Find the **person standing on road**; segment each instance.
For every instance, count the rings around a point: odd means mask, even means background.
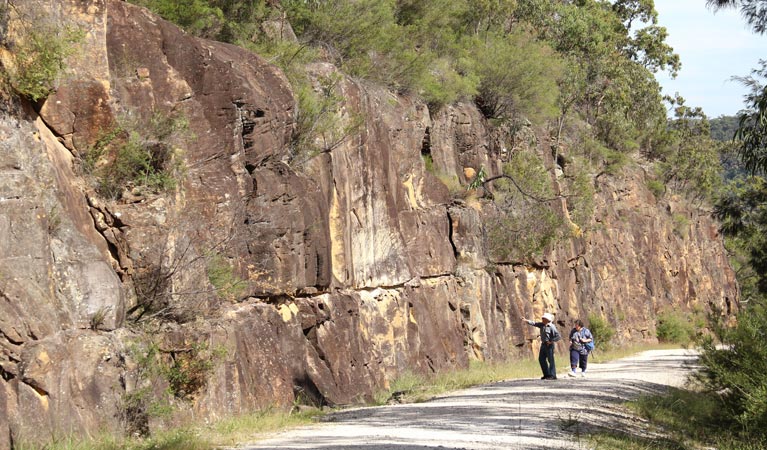
[[[581,370],[581,377],[585,377],[586,374],[589,352],[588,346],[586,344],[593,341],[593,336],[589,329],[584,326],[582,321],[579,319],[575,321],[574,326],[570,333],[570,363],[571,369],[568,373],[568,376],[575,377],[577,368],[580,366]]]
[[[521,319],[528,324],[540,328],[541,346],[539,352],[539,361],[543,374],[542,379],[547,380],[556,380],[557,376],[554,355],[555,342],[560,340],[561,336],[553,323],[554,316],[548,312],[542,315],[541,323],[526,319]]]

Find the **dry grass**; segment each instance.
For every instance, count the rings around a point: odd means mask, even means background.
[[[464,369],[441,372],[430,377],[426,377],[408,372],[392,382],[390,389],[378,393],[374,403],[379,405],[392,402],[422,402],[441,394],[474,386],[508,380],[530,378],[538,378],[541,373],[537,358],[530,358],[500,363],[472,362],[468,368]],[[648,350],[679,348],[679,345],[668,344],[654,345],[647,344],[594,352],[589,362],[602,363],[630,356]],[[561,362],[563,355],[557,355],[557,359]]]
[[[34,449],[55,450],[207,450],[256,441],[261,435],[312,423],[326,412],[315,409],[294,413],[272,409],[268,409],[250,414],[227,418],[210,424],[191,424],[187,427],[158,432],[148,439],[126,439],[105,435],[84,441],[67,437],[51,440],[47,445],[17,443],[14,448],[18,450],[30,450]],[[472,362],[467,369],[442,372],[429,377],[411,373],[405,373],[391,383],[390,389],[377,394],[374,404],[384,404],[390,402],[422,402],[441,394],[474,386],[513,379],[536,378],[540,376],[540,369],[537,359],[531,358],[500,363]],[[679,348],[679,345],[642,345],[594,353],[590,361],[598,363],[623,358],[643,351],[666,348]],[[648,448],[640,445],[626,448]],[[561,361],[564,355],[558,355],[557,359]]]
[[[229,418],[209,424],[195,424],[182,428],[155,432],[151,438],[121,438],[105,434],[86,440],[78,439],[70,436],[51,439],[47,444],[35,443],[15,443],[14,449],[19,450],[208,450],[222,448],[255,441],[262,435],[312,423],[315,418],[323,414],[320,410],[315,409],[297,413],[269,409],[249,414]]]

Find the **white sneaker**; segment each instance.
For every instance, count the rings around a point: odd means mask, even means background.
[[[571,377],[576,377],[576,373],[573,371],[569,371],[568,370],[567,375]]]
[[[580,376],[582,377],[580,378],[584,378],[586,377],[586,373],[585,372],[581,372]],[[574,374],[573,376],[575,376]]]

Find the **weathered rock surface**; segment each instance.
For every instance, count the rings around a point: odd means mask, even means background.
[[[535,345],[535,330],[520,326],[520,319],[552,311],[567,330],[572,319],[599,314],[616,327],[620,341],[653,339],[657,312],[670,308],[681,311],[736,308],[738,290],[714,222],[682,200],[657,201],[647,189],[641,169],[628,170],[622,177],[598,179],[594,227],[546,254],[546,263],[535,267],[491,263],[485,238],[482,202],[454,202],[447,186],[426,169],[422,155],[430,154],[437,174],[466,184],[471,170],[498,174],[506,152],[473,104],[450,105],[432,116],[424,103],[339,75],[331,65],[317,64],[309,71],[315,79],[337,75],[336,90],[344,99],[338,114],[342,124],[363,116],[364,122],[335,146],[312,156],[292,147],[296,103],[287,77],[260,57],[230,45],[196,39],[142,9],[117,0],[43,0],[24,3],[81,26],[88,32],[57,91],[34,112],[2,107],[0,123],[0,449],[13,440],[43,440],[55,434],[123,429],[140,432],[157,422],[126,424],[126,409],[147,387],[146,349],[157,349],[155,363],[183,371],[200,348],[209,358],[205,381],[170,400],[178,413],[214,418],[273,405],[290,406],[296,401],[341,405],[368,399],[404,370],[427,372],[466,366],[470,359],[501,360],[529,354]],[[78,171],[78,162],[118,122],[146,130],[157,115],[184,117],[189,126],[172,144],[184,167],[175,190],[163,193],[128,189],[120,201],[98,197],[91,177]],[[231,291],[213,282],[212,267],[223,264],[240,283]],[[163,317],[163,326],[146,333],[127,331],[126,314],[146,322]]]

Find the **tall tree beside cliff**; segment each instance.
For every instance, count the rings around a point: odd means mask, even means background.
[[[739,8],[748,25],[752,27],[755,32],[760,33],[767,31],[767,0],[707,0],[707,4],[715,9],[728,8]]]
[[[767,79],[767,60],[760,60],[761,67],[753,70],[751,76],[735,78],[751,90],[745,97],[747,107],[738,114],[739,124],[735,136],[738,143],[738,152],[747,170],[753,174],[767,174],[767,84],[761,80]]]
[[[754,173],[767,173],[767,85],[759,84],[758,77],[767,77],[767,61],[760,61],[761,67],[754,70],[751,77],[735,77],[752,90],[746,97],[746,109],[738,113],[739,125],[736,137],[740,142],[739,153],[748,170]],[[707,4],[717,10],[723,8],[739,8],[748,25],[757,33],[764,34],[767,30],[767,0],[708,0]]]
[[[767,75],[767,63],[761,61],[761,68],[755,69],[749,77],[737,78],[751,89],[746,96],[746,108],[738,114],[738,129],[735,134],[735,144],[741,159],[751,176],[740,176],[730,183],[715,206],[715,215],[721,222],[738,276],[745,304],[739,315],[736,328],[720,326],[715,329],[718,339],[725,345],[719,348],[712,339],[704,340],[701,360],[704,366],[699,376],[718,405],[718,418],[714,423],[724,431],[736,430],[744,442],[748,441],[748,448],[763,448],[767,441],[767,347],[763,333],[767,326],[767,220],[767,185],[761,175],[767,173],[767,87],[760,79]],[[748,24],[758,33],[767,32],[767,0],[709,0],[708,4],[714,8],[739,7]]]

